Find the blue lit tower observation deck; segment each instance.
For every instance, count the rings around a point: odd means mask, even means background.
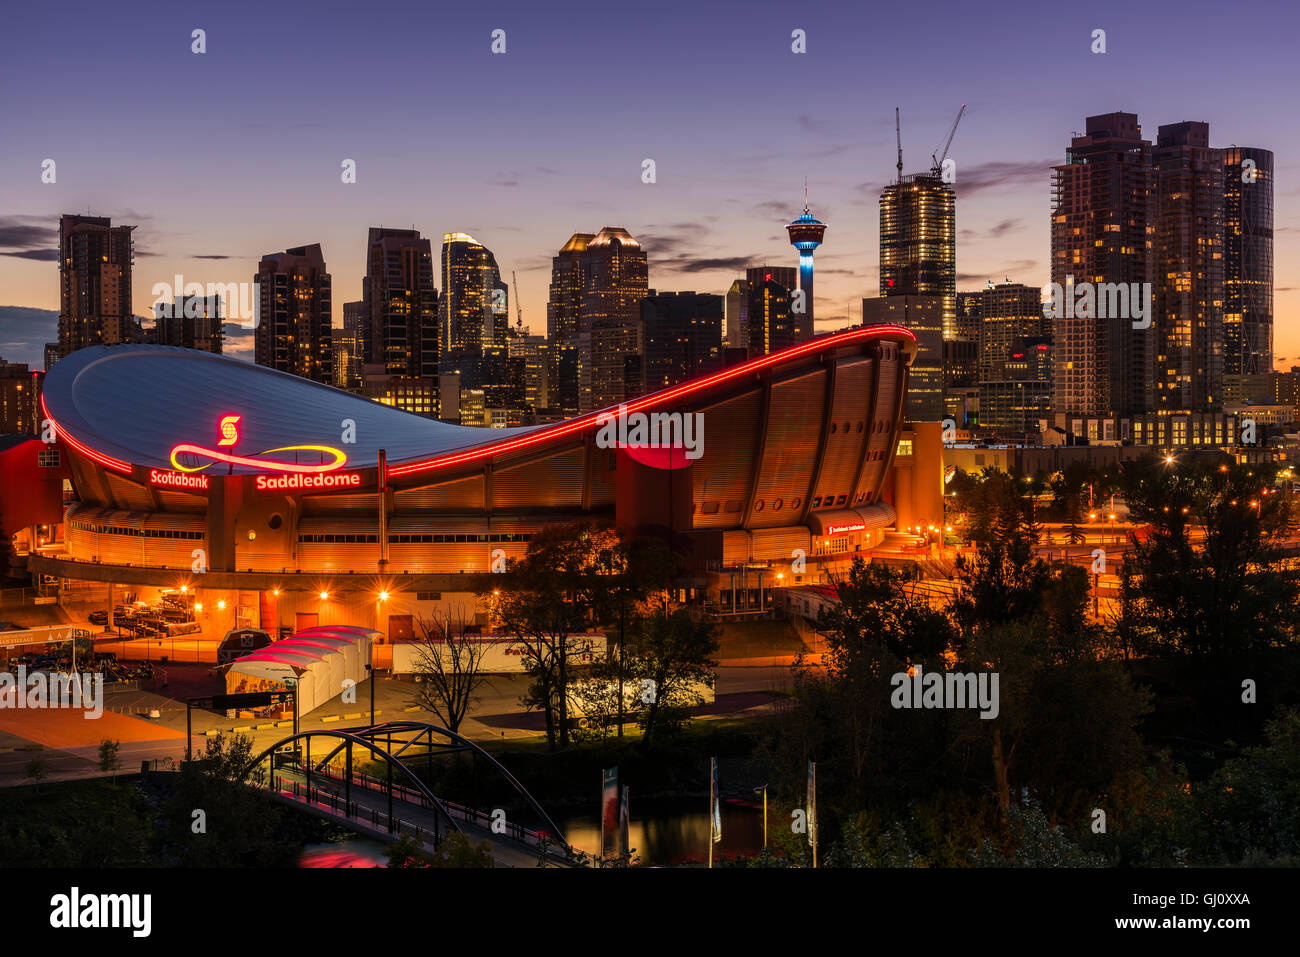
[[[787,226],[791,244],[799,251],[799,288],[804,291],[805,313],[796,318],[796,336],[802,342],[814,336],[814,295],[813,291],[814,263],[814,251],[822,242],[827,225],[812,216],[805,194],[805,206],[802,214]]]

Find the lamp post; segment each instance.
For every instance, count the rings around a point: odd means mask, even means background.
[[[370,691],[370,726],[374,727],[374,713],[375,709],[374,700],[375,691],[374,687],[375,679],[373,666],[370,662],[364,665],[369,677]]]

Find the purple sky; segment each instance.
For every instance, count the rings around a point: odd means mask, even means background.
[[[652,288],[722,292],[746,264],[796,263],[782,227],[799,212],[806,175],[814,213],[830,225],[817,257],[819,330],[858,321],[859,298],[878,293],[878,191],[894,172],[894,106],[902,107],[905,172],[924,169],[962,103],[968,107],[949,154],[957,162],[958,288],[979,288],[987,277],[1040,284],[1047,282],[1050,171],[1090,112],[1136,111],[1149,139],[1161,123],[1204,119],[1215,145],[1252,145],[1276,151],[1276,354],[1300,364],[1296,110],[1288,105],[1300,78],[1292,43],[1300,13],[1287,4],[1097,3],[1071,8],[1037,2],[990,4],[670,3],[97,3],[70,0],[56,8],[30,3],[6,10],[0,45],[0,356],[40,365],[40,343],[54,338],[58,291],[55,255],[58,214],[86,210],[136,225],[135,312],[147,314],[154,282],[249,280],[262,254],[320,241],[333,277],[336,325],[345,301],[359,298],[368,226],[415,226],[438,245],[444,232],[468,231],[494,251],[505,277],[517,269],[525,324],[543,333],[550,258],[573,232],[620,224],[649,247]],[[357,161],[357,184],[340,183],[340,162]],[[56,159],[57,184],[41,184],[41,161]],[[493,28],[506,29],[506,54],[489,52]],[[807,54],[791,53],[791,30],[807,31]],[[1107,30],[1107,53],[1089,52],[1094,28]],[[207,54],[190,53],[194,28],[206,30]],[[640,182],[644,158],[656,161],[657,183]]]

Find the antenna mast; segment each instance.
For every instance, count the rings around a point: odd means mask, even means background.
[[[899,108],[896,106],[896,133],[897,155],[897,182],[901,183],[903,176],[903,165],[901,141],[900,114]]]

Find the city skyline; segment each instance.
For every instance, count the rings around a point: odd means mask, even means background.
[[[986,277],[1040,286],[1049,281],[1051,172],[1083,117],[1115,109],[1137,112],[1147,138],[1163,123],[1208,121],[1214,143],[1270,148],[1277,157],[1275,359],[1285,369],[1300,352],[1297,312],[1295,191],[1286,184],[1297,151],[1263,102],[1244,98],[1214,75],[1160,84],[1161,67],[1214,43],[1214,56],[1251,62],[1252,80],[1284,82],[1285,67],[1248,59],[1238,40],[1126,10],[1072,23],[1032,8],[997,25],[950,6],[953,38],[936,38],[934,53],[961,68],[908,82],[906,51],[880,49],[865,77],[855,72],[858,36],[815,6],[741,21],[705,11],[692,18],[689,31],[639,21],[633,37],[630,12],[576,18],[563,30],[524,7],[482,18],[439,12],[441,70],[419,82],[431,99],[429,130],[417,129],[402,152],[374,148],[378,125],[399,115],[386,103],[355,117],[364,100],[417,68],[401,58],[407,42],[380,20],[372,38],[329,25],[311,28],[302,51],[264,58],[268,42],[236,26],[237,12],[167,13],[128,36],[88,7],[78,30],[99,29],[129,57],[147,55],[175,82],[133,92],[117,127],[92,119],[82,136],[67,135],[55,122],[90,68],[74,66],[12,112],[12,135],[0,148],[0,356],[37,365],[57,319],[58,286],[52,260],[59,214],[85,210],[136,227],[135,314],[148,316],[149,290],[179,273],[197,282],[246,281],[267,251],[320,242],[334,283],[333,328],[341,329],[343,303],[360,299],[368,227],[415,227],[425,236],[468,232],[495,252],[503,275],[517,270],[524,321],[534,334],[543,332],[552,256],[574,229],[621,225],[648,250],[650,289],[723,294],[747,266],[797,264],[784,227],[801,212],[804,177],[815,214],[834,227],[832,242],[818,252],[817,333],[859,322],[859,302],[877,291],[879,191],[894,178],[893,105],[902,106],[904,173],[925,171],[960,102],[969,104],[949,155],[957,162],[957,287],[980,288]],[[630,105],[587,136],[550,128],[554,91],[533,89],[520,78],[559,64],[585,39],[626,29],[629,63],[654,48],[656,68],[631,85]],[[740,104],[749,79],[727,76],[726,63],[757,51],[780,70],[789,56],[810,75],[814,93],[775,85],[764,91],[766,123],[745,123],[726,103]],[[291,121],[247,123],[248,108],[266,83],[287,82],[291,75],[320,94]],[[204,133],[180,140],[221,144],[219,150],[159,151],[141,145],[161,117],[179,117]],[[334,79],[318,62],[344,50],[357,62],[395,62],[388,79]],[[20,74],[49,51],[37,30],[37,40],[0,68],[13,73],[17,101],[33,81]],[[1049,64],[1089,80],[1024,97],[1027,81]],[[492,145],[426,150],[455,121],[471,134],[490,132]],[[248,75],[222,81],[220,94],[206,92],[214,71],[234,66]],[[856,21],[878,36],[897,15],[886,12]],[[1097,25],[1108,30],[1108,53],[1091,54],[1089,35]],[[714,49],[716,67],[680,69],[703,49]],[[507,53],[490,54],[490,30],[507,30]],[[191,54],[189,32],[206,28],[207,54]],[[616,94],[597,90],[584,97],[595,115]],[[1001,42],[1025,50],[1024,67],[1009,67]],[[227,343],[228,354],[251,359],[249,336]],[[790,52],[790,31],[807,31],[808,53]],[[477,102],[449,108],[466,85],[477,85]],[[340,183],[340,163],[357,161],[357,183]],[[57,162],[57,183],[41,183],[41,160]],[[655,159],[656,182],[642,183],[642,160]],[[89,135],[106,146],[91,155],[80,146]],[[399,47],[382,51],[381,35]]]

